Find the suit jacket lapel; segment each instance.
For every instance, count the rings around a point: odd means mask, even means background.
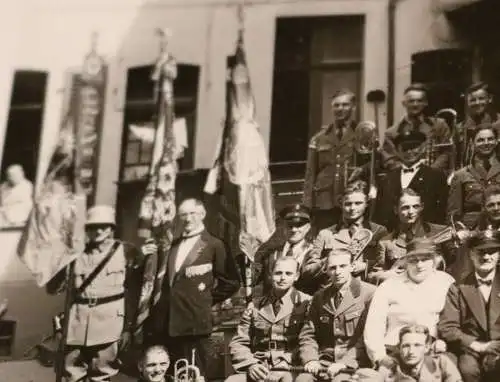
[[[490,328],[494,327],[495,323],[500,315],[500,276],[497,271],[494,278],[490,295],[489,306],[489,322]]]
[[[284,300],[280,310],[276,316],[275,317],[275,322],[279,321],[292,313],[294,306],[295,293],[293,289],[291,292]]]
[[[171,283],[175,282],[175,280],[185,269],[187,267],[193,263],[199,255],[206,242],[204,236],[203,232],[198,238],[189,252],[186,256],[184,261],[180,267],[178,272],[175,272],[175,259],[173,265],[173,269],[174,275]],[[178,256],[178,248],[177,250],[176,257]]]
[[[416,171],[415,174],[407,187],[415,190],[419,190],[420,189],[419,185],[421,184],[424,179],[426,171],[425,167],[421,165]]]
[[[349,286],[345,292],[340,304],[337,308],[335,312],[335,316],[337,316],[345,312],[345,311],[356,303],[356,301],[360,294],[360,282],[356,279],[352,279]]]
[[[489,180],[497,176],[500,172],[500,164],[498,160],[494,159],[490,169],[487,174],[487,179]]]
[[[435,376],[436,368],[433,362],[432,358],[426,356],[421,367],[419,378],[419,382],[424,382],[433,381],[435,380]]]
[[[464,298],[477,321],[483,330],[487,330],[487,325],[486,308],[483,296],[478,289],[476,285],[475,278],[473,273],[470,273],[464,281],[464,284],[460,285],[459,288],[463,294]]]
[[[175,264],[178,253],[178,252],[180,241],[178,240],[172,247],[167,259],[168,263],[167,266],[168,272],[168,276],[169,284],[172,285],[175,275]]]
[[[260,315],[265,319],[271,323],[275,323],[275,317],[272,305],[269,301],[266,301],[261,307],[259,310],[259,315]]]

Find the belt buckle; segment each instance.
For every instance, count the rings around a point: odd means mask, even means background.
[[[98,304],[97,303],[98,298],[94,297],[90,297],[89,299],[88,306],[90,307],[94,307]]]
[[[277,342],[275,341],[269,341],[269,349],[272,350],[277,350],[278,346],[277,348]]]

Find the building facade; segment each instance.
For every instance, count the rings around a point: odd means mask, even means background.
[[[416,54],[444,50],[461,60],[474,44],[448,13],[467,6],[466,1],[410,0],[145,0],[46,0],[42,2],[26,0],[22,2],[6,2],[0,6],[0,38],[3,48],[0,76],[4,91],[0,93],[0,164],[3,178],[8,165],[21,162],[28,179],[38,188],[42,181],[68,105],[71,76],[80,71],[83,59],[91,48],[92,34],[97,34],[97,50],[108,66],[95,195],[96,203],[118,205],[124,236],[130,236],[134,226],[125,222],[134,210],[151,151],[132,133],[131,126],[142,125],[151,119],[153,107],[153,84],[149,79],[149,71],[158,54],[159,42],[154,29],[168,27],[174,33],[168,46],[180,65],[176,85],[176,114],[185,119],[187,148],[180,165],[185,174],[211,167],[225,112],[225,92],[228,58],[234,53],[239,23],[243,21],[245,46],[261,131],[269,151],[273,177],[282,195],[297,195],[286,187],[301,183],[308,140],[322,124],[329,122],[329,98],[335,89],[347,87],[358,93],[358,118],[373,120],[378,109],[381,135],[387,125],[402,115],[401,96],[404,88],[413,80],[438,81],[423,74],[415,77]],[[10,299],[8,318],[17,322],[17,329],[11,355],[17,357],[51,331],[51,317],[62,308],[61,299],[46,296],[44,291],[37,289],[30,275],[17,258],[16,248],[20,235],[19,228],[0,231],[3,248],[0,269],[0,296]],[[450,83],[469,83],[475,74],[473,58],[463,59],[467,63]],[[377,88],[386,92],[386,100],[376,107],[366,101],[366,93]],[[244,4],[242,18],[237,10],[239,4]]]

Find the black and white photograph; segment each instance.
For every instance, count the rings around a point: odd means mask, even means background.
[[[0,382],[500,382],[500,269],[500,161],[500,0],[4,0],[0,6],[0,81],[0,262]]]

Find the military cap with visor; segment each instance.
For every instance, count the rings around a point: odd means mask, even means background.
[[[484,231],[476,231],[468,241],[468,247],[477,250],[483,250],[500,249],[500,232],[492,229],[488,229]]]
[[[410,149],[418,147],[425,142],[427,138],[425,134],[417,130],[404,128],[400,132],[394,139],[394,145],[400,146],[404,149]]]
[[[281,210],[279,216],[288,223],[305,224],[311,222],[311,214],[309,208],[301,204],[293,204],[295,205],[290,205]]]

